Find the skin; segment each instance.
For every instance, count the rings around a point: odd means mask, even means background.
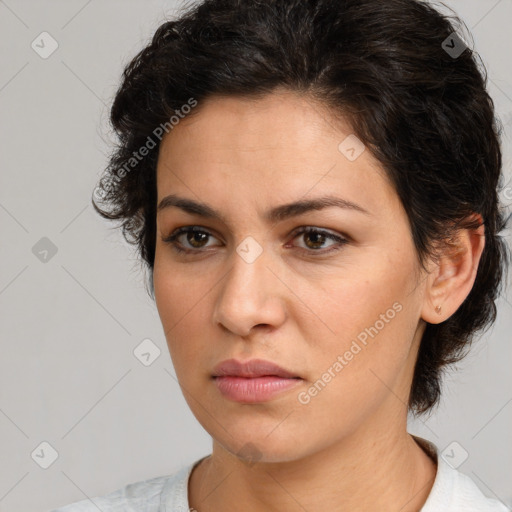
[[[460,231],[458,251],[445,254],[425,272],[420,268],[405,211],[377,160],[367,148],[355,161],[348,160],[337,147],[351,132],[349,125],[336,121],[312,99],[282,90],[257,100],[215,96],[199,104],[194,113],[181,121],[162,141],[157,168],[158,204],[168,193],[203,202],[221,212],[226,222],[191,214],[174,206],[158,211],[154,280],[155,298],[177,377],[193,414],[213,439],[213,453],[194,468],[189,483],[189,506],[199,511],[357,511],[370,510],[410,512],[419,511],[430,493],[437,467],[407,432],[407,404],[419,342],[427,322],[440,323],[454,313],[471,290],[484,243],[483,230]],[[267,359],[303,378],[295,387],[264,403],[242,404],[223,398],[211,378],[214,365],[227,359]],[[298,394],[306,391],[347,351],[360,332],[371,326],[397,302],[403,307],[307,404],[299,403]],[[270,224],[262,214],[274,206],[330,194],[356,203],[369,212],[331,207]],[[210,236],[181,235],[181,247],[197,252],[183,256],[162,240],[181,226],[201,226]],[[235,250],[248,235],[255,239],[263,252],[249,264]],[[346,244],[293,232],[304,225],[349,238]],[[434,311],[441,304],[441,315]]]

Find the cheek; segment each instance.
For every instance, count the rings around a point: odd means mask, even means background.
[[[199,306],[193,285],[193,281],[186,282],[183,276],[176,273],[173,269],[165,268],[155,260],[154,281],[155,301],[170,353],[174,366],[182,366],[181,361],[193,347],[190,342],[197,338],[192,331],[195,324],[190,322],[190,318],[194,315],[194,309]],[[182,343],[185,338],[190,343]]]
[[[186,321],[188,313],[193,310],[194,306],[199,304],[200,300],[206,295],[210,287],[206,276],[197,277],[197,271],[189,274],[187,267],[173,264],[157,249],[155,259],[153,278],[156,304],[162,322],[167,329]],[[161,252],[165,253],[165,247]]]
[[[330,388],[342,388],[352,394],[381,387],[379,377],[385,382],[393,382],[404,366],[406,362],[417,325],[418,319],[417,295],[411,292],[414,287],[413,279],[414,269],[410,260],[390,265],[374,266],[371,271],[358,274],[355,270],[349,279],[331,281],[322,294],[322,301],[316,300],[317,311],[323,323],[329,327],[328,335],[322,338],[320,344],[314,334],[318,322],[308,320],[308,326],[303,325],[305,338],[311,340],[311,347],[317,355],[314,370],[316,379],[328,371],[344,377],[332,380],[333,384]]]
[[[343,339],[354,338],[376,324],[378,331],[389,330],[389,326],[398,323],[397,318],[405,316],[399,311],[412,297],[413,282],[411,278],[413,271],[410,261],[403,259],[385,264],[376,257],[370,257],[366,263],[362,262],[352,266],[349,272],[345,272],[338,277],[327,281],[320,294],[315,290],[310,291],[309,296],[320,316],[335,334],[333,336]]]

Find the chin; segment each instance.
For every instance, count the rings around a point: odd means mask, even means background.
[[[232,428],[229,431],[231,435],[222,432],[222,438],[218,437],[219,432],[215,432],[216,436],[212,438],[224,449],[236,457],[245,464],[250,466],[259,463],[274,463],[289,462],[301,459],[306,456],[312,451],[310,447],[304,443],[304,439],[298,440],[288,432],[284,430],[278,436],[277,429],[274,432],[270,429],[259,435],[252,430],[246,428],[236,431]],[[268,431],[273,433],[268,436]]]
[[[249,441],[236,450],[231,446],[224,446],[230,453],[238,458],[243,464],[250,466],[263,463],[281,463],[294,461],[301,458],[301,454],[297,453],[297,448],[291,446],[286,449],[267,446],[268,445],[259,444]]]

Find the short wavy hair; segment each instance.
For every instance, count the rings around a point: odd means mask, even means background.
[[[335,118],[348,120],[355,134],[381,163],[397,193],[408,216],[416,252],[422,267],[450,239],[456,229],[478,227],[468,216],[478,212],[484,220],[486,242],[472,290],[456,312],[440,324],[427,324],[420,344],[408,405],[415,416],[426,412],[440,401],[442,369],[464,358],[476,332],[490,326],[496,320],[496,303],[511,256],[499,232],[506,227],[506,217],[498,199],[502,185],[501,125],[494,112],[494,103],[486,90],[487,74],[479,56],[456,36],[455,26],[466,26],[454,13],[447,15],[426,2],[414,0],[205,0],[185,6],[179,17],[161,24],[148,45],[127,64],[110,112],[110,120],[118,140],[92,199],[95,210],[106,219],[120,220],[125,239],[137,248],[141,263],[150,273],[149,292],[154,300],[153,276],[156,236],[156,165],[161,134],[173,127],[172,117],[184,111],[192,97],[199,105],[188,115],[197,115],[204,99],[215,95],[258,99],[280,88],[303,94],[325,106]]]

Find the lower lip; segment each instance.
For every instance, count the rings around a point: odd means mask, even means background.
[[[252,403],[268,401],[277,395],[298,385],[303,379],[297,378],[283,378],[275,376],[266,376],[250,378],[231,376],[214,377],[217,387],[223,396],[233,401],[245,403]]]

